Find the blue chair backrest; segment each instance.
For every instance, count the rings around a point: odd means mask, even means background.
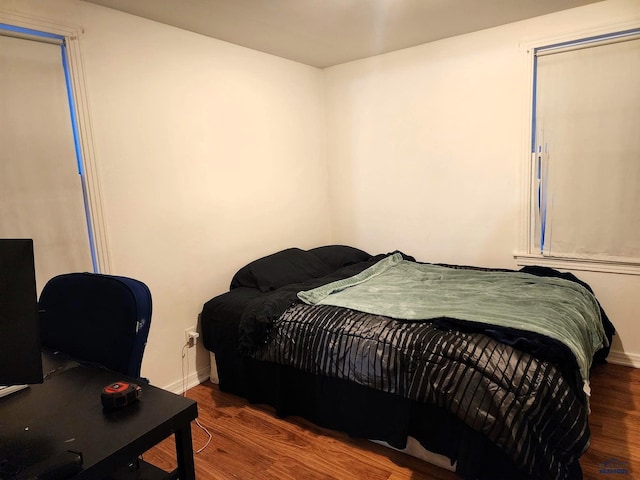
[[[77,360],[97,364],[136,379],[140,378],[141,364],[151,322],[152,302],[149,288],[141,281],[126,277],[88,273],[69,273],[54,277],[46,283],[41,293],[39,301],[41,338],[43,346],[60,352]]]

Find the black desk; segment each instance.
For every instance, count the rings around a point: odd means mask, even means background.
[[[127,472],[126,466],[137,457],[170,435],[175,434],[178,469],[165,477],[178,477],[182,480],[195,480],[195,474],[190,422],[197,417],[197,402],[155,387],[138,383],[142,388],[142,396],[138,402],[112,411],[103,411],[100,394],[103,387],[126,377],[108,370],[81,365],[44,354],[43,359],[46,381],[0,399],[0,460],[24,467],[18,478],[29,478],[38,474],[43,464],[60,454],[69,450],[81,452],[83,459],[82,470],[73,476],[74,480],[111,478],[115,474]],[[146,466],[144,477],[157,477],[157,468]]]

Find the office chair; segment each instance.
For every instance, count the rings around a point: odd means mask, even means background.
[[[110,275],[87,273],[68,273],[54,277],[45,284],[39,299],[41,346],[57,351],[78,361],[96,364],[139,380],[142,360],[151,321],[152,303],[150,291],[144,283],[131,278]]]

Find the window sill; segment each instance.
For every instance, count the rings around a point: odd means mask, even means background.
[[[604,260],[581,259],[573,258],[543,256],[538,254],[530,254],[524,253],[513,255],[516,261],[518,266],[542,266],[549,267],[561,270],[576,270],[597,272],[632,275],[640,275],[640,263],[634,262],[623,262]]]

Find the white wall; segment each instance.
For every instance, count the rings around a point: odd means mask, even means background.
[[[513,255],[518,249],[523,204],[523,166],[528,159],[529,82],[526,45],[537,39],[560,38],[573,32],[595,31],[607,24],[640,23],[640,1],[618,0],[604,2],[329,68],[325,71],[328,138],[327,152],[331,182],[330,197],[333,234],[340,242],[357,245],[373,253],[400,249],[425,261],[517,268]],[[615,360],[640,365],[640,336],[638,332],[640,276],[574,272],[590,283],[620,333],[614,343]]]
[[[328,69],[326,73],[328,126],[329,130],[328,157],[330,162],[332,217],[334,233],[348,243],[363,244],[372,251],[384,251],[396,248],[435,261],[500,264],[508,261],[515,244],[518,207],[515,203],[518,174],[520,127],[513,119],[518,117],[521,86],[518,71],[518,46],[504,30],[496,29],[481,34],[458,37]]]
[[[182,386],[182,350],[185,329],[195,324],[204,301],[227,290],[232,274],[241,266],[260,255],[291,246],[308,248],[329,242],[322,71],[318,69],[76,0],[0,0],[0,8],[9,14],[26,14],[53,22],[79,25],[83,30],[80,41],[106,228],[111,273],[139,278],[151,288],[154,305],[151,330],[141,372],[157,385],[179,390]],[[207,374],[208,356],[200,344],[189,356],[190,373],[198,369]]]

